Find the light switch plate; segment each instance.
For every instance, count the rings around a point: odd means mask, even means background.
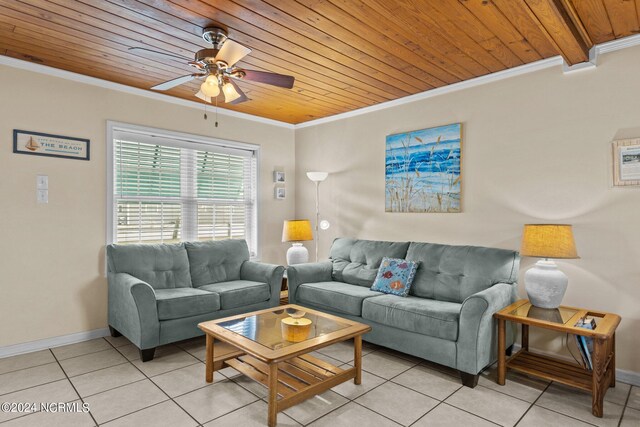
[[[46,175],[37,175],[37,189],[42,190],[48,189],[48,176]]]
[[[45,204],[48,203],[48,190],[44,189],[45,190],[37,190],[37,203],[41,204]]]

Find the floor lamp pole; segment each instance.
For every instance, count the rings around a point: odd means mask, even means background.
[[[315,262],[318,262],[318,257],[319,235],[319,185],[320,181],[316,181],[315,183],[316,187],[316,207],[315,234],[314,236],[315,240]]]

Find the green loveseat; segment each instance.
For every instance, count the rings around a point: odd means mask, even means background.
[[[364,336],[364,340],[459,370],[464,384],[473,388],[477,383],[479,372],[497,359],[497,327],[492,314],[516,301],[519,257],[516,251],[481,247],[444,245],[427,243],[374,241],[338,238],[333,243],[330,253],[331,261],[290,266],[287,270],[290,302],[372,325],[372,331]],[[408,297],[393,296],[370,290],[383,257],[407,259],[420,262]],[[515,329],[508,325],[507,348],[513,344]]]
[[[152,359],[157,346],[204,334],[196,326],[200,322],[266,308],[278,305],[284,267],[250,261],[246,240],[226,240],[173,244],[107,245],[108,271],[108,322],[112,336],[124,335],[140,349],[142,362]]]

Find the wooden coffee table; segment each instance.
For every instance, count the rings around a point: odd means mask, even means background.
[[[197,326],[206,333],[206,382],[212,382],[214,371],[229,366],[266,386],[269,392],[268,405],[268,427],[276,426],[277,413],[353,378],[355,384],[361,384],[362,335],[371,330],[371,326],[296,305],[286,305],[201,323]],[[316,350],[350,338],[354,338],[354,367],[347,369],[341,369],[308,354]],[[312,321],[307,338],[300,342],[287,341],[282,330],[282,320],[292,316],[300,316]]]
[[[554,381],[592,393],[592,414],[597,417],[602,417],[604,396],[609,387],[615,387],[615,331],[621,320],[620,316],[612,313],[564,306],[554,309],[543,309],[535,307],[527,300],[522,299],[493,314],[498,321],[498,384],[504,385],[508,369]],[[594,348],[591,356],[593,361],[593,370],[588,370],[575,363],[529,351],[529,326],[552,330],[567,334],[578,335],[593,338]],[[507,360],[505,355],[506,335],[506,321],[522,324],[522,349]],[[595,331],[575,326],[579,319],[589,316],[598,319]]]

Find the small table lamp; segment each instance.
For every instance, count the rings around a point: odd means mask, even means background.
[[[286,255],[287,263],[289,265],[304,263],[309,262],[309,254],[307,249],[299,242],[313,240],[313,236],[310,221],[305,219],[303,220],[285,220],[284,222],[282,238],[282,242],[293,242]]]
[[[571,225],[557,224],[526,224],[524,228],[520,253],[524,256],[546,258],[539,261],[525,273],[525,288],[532,305],[541,308],[558,308],[567,289],[568,278],[557,266],[550,258],[567,259],[574,259],[578,258]]]

